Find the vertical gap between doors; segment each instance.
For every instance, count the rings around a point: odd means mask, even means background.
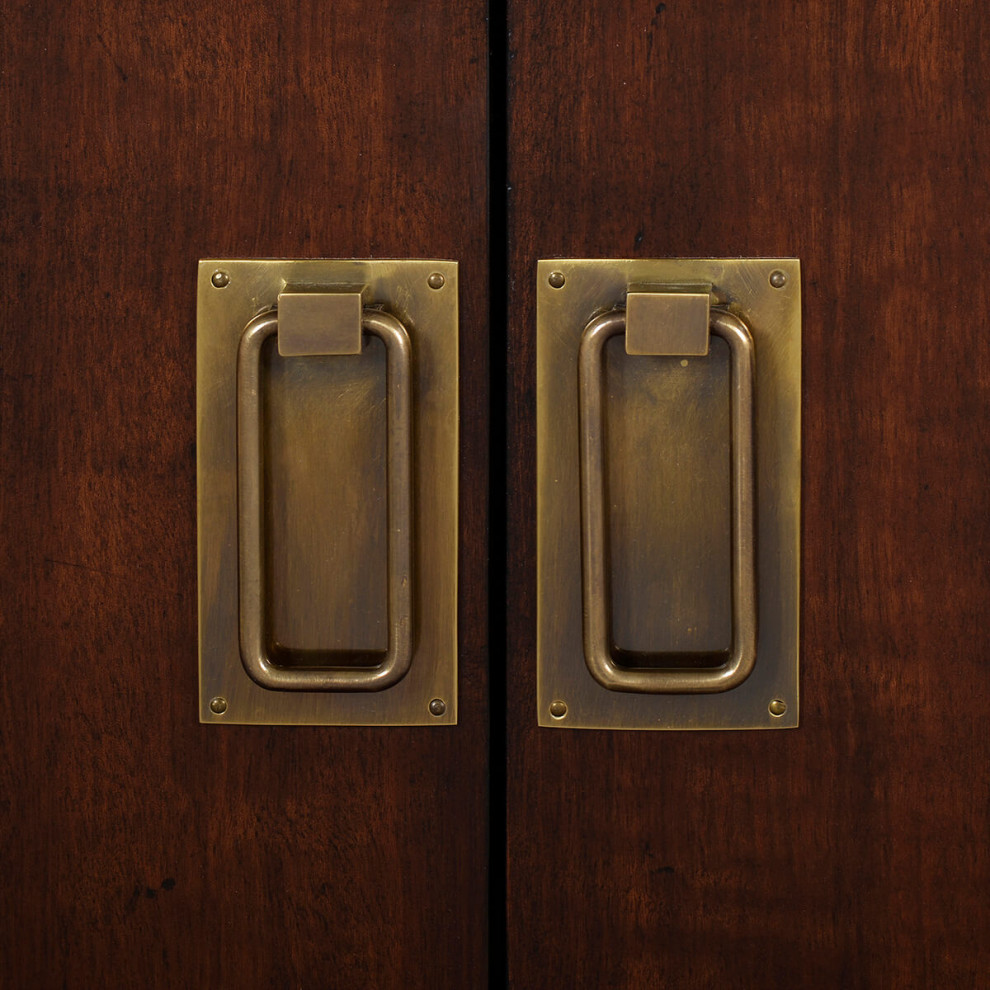
[[[488,78],[489,139],[488,154],[490,319],[489,324],[490,419],[488,579],[489,595],[489,858],[488,883],[489,896],[488,935],[489,987],[508,987],[507,933],[506,818],[507,691],[506,674],[507,563],[508,526],[507,501],[506,389],[508,342],[508,74],[507,0],[490,0],[488,10],[489,73]]]

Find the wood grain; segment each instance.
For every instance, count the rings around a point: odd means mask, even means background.
[[[129,6],[84,2],[6,4],[0,159],[3,179],[2,466],[0,573],[4,647],[0,676],[0,914],[0,984],[6,986],[475,987],[484,985],[486,961],[486,686],[487,298],[485,5],[261,1],[209,8],[183,0]],[[460,622],[460,725],[451,730],[210,727],[197,724],[195,405],[195,283],[197,258],[216,257],[448,257],[461,262],[462,471]]]
[[[988,28],[977,4],[766,2],[527,4],[510,3],[509,120],[510,247],[509,468],[508,803],[509,969],[513,987],[974,987],[990,978],[990,855],[987,848],[990,690],[985,656],[990,592],[990,453],[982,431],[990,413],[990,344],[984,331],[988,158]],[[789,733],[613,733],[537,729],[535,706],[535,262],[543,257],[730,256],[799,256],[804,295],[802,727]]]

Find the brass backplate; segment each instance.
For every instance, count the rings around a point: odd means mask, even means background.
[[[198,277],[197,354],[197,421],[200,722],[214,723],[345,725],[416,725],[457,724],[458,355],[458,270],[456,262],[413,260],[220,260],[200,261]],[[412,396],[412,661],[408,672],[395,685],[379,691],[302,691],[263,689],[248,676],[240,657],[238,595],[238,514],[237,373],[240,338],[250,320],[275,308],[280,293],[360,293],[364,308],[386,312],[403,323],[411,342]],[[281,356],[274,337],[262,349],[260,384],[263,528],[267,597],[265,625],[280,654],[302,664],[331,653],[335,665],[364,664],[388,647],[387,381],[384,345],[367,333],[360,354]]]
[[[538,262],[537,321],[538,580],[538,724],[558,728],[667,729],[748,729],[798,726],[799,614],[801,305],[799,263],[796,259],[556,260]],[[738,687],[719,693],[665,694],[609,690],[592,678],[584,658],[578,356],[583,331],[593,318],[625,307],[627,292],[667,291],[697,283],[711,283],[711,307],[730,312],[745,321],[753,340],[755,380],[757,651],[754,670]],[[629,356],[619,334],[605,345],[603,388],[607,566],[608,586],[594,592],[608,596],[612,653],[630,666],[680,666],[703,655],[723,656],[732,641],[732,527],[729,356],[725,342],[712,335],[707,356]]]

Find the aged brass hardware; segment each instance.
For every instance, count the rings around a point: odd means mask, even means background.
[[[457,265],[433,261],[224,261],[199,263],[197,444],[199,503],[200,637],[200,721],[284,724],[456,724],[457,382]]]
[[[262,688],[292,690],[380,690],[391,686],[407,673],[411,659],[411,512],[410,507],[411,449],[410,342],[404,326],[389,314],[357,310],[354,315],[357,328],[384,341],[387,358],[388,607],[389,625],[387,653],[376,666],[280,666],[270,657],[263,618],[266,613],[263,508],[263,466],[261,456],[260,359],[263,342],[278,332],[282,318],[275,313],[258,316],[248,324],[241,339],[238,361],[239,624],[241,657],[247,672]],[[314,306],[307,307],[304,350],[294,349],[289,353],[335,353],[327,348],[341,346],[341,353],[358,353],[341,335],[333,319],[338,313],[337,300],[328,294],[316,297]],[[321,308],[328,310],[327,340],[318,344]],[[279,295],[280,313],[286,300],[309,303],[301,294]],[[298,307],[290,304],[293,319]]]
[[[537,309],[538,565],[538,715],[540,724],[554,727],[654,729],[794,727],[798,722],[798,580],[800,453],[800,280],[797,260],[557,260],[539,263]]]
[[[579,360],[579,385],[581,397],[582,545],[585,660],[589,670],[598,682],[610,690],[656,693],[693,693],[726,691],[739,685],[753,670],[756,646],[755,607],[752,403],[752,340],[744,321],[726,312],[711,313],[710,329],[728,343],[731,356],[733,549],[732,554],[732,645],[730,654],[720,666],[670,669],[659,667],[624,667],[616,663],[610,644],[606,589],[604,470],[602,398],[602,359],[604,343],[612,336],[629,331],[643,307],[629,305],[627,311],[614,311],[592,319],[582,335]],[[708,295],[697,315],[708,322]],[[670,353],[667,342],[656,342],[662,353]],[[708,354],[707,338],[703,348],[688,353]],[[693,341],[685,345],[700,348],[700,342]],[[638,354],[659,352],[638,350]]]
[[[624,324],[626,353],[631,355],[706,356],[709,348],[709,321],[711,285],[698,286],[694,291],[628,291],[626,298],[626,318]]]
[[[360,292],[319,293],[315,292],[281,292],[277,302],[277,347],[282,357],[301,356],[359,354],[362,346],[362,330],[369,330],[362,323],[362,298]],[[388,349],[388,337],[382,337],[386,344]]]

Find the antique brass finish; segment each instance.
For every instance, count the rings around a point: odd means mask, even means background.
[[[709,348],[709,322],[710,288],[706,286],[703,291],[688,292],[653,291],[649,292],[629,291],[626,298],[625,341],[626,353],[632,355],[653,355],[706,356]]]
[[[727,312],[716,311],[711,314],[711,330],[728,343],[731,356],[732,490],[732,647],[717,667],[693,666],[674,669],[662,667],[625,667],[616,662],[609,640],[608,570],[606,560],[602,391],[602,354],[606,340],[627,330],[627,312],[619,310],[592,319],[582,335],[579,354],[582,535],[584,650],[588,670],[601,685],[611,690],[653,693],[688,693],[721,692],[737,687],[751,674],[756,656],[754,546],[752,387],[753,375],[752,340],[743,320]],[[708,317],[707,294],[703,314]]]
[[[537,279],[538,597],[538,715],[540,724],[559,728],[704,729],[793,727],[798,724],[798,619],[800,440],[800,272],[797,260],[557,260],[539,263]],[[770,283],[773,271],[785,275],[781,286]],[[550,273],[561,273],[561,285],[551,286]],[[646,332],[630,347],[628,334]],[[711,329],[707,349],[698,343]]]
[[[278,326],[277,342],[279,353],[282,357],[301,356],[359,354],[361,350],[362,324],[362,298],[360,292],[346,292],[328,293],[284,292],[279,294],[277,302]]]
[[[411,479],[410,340],[403,325],[391,315],[370,310],[358,315],[359,327],[383,341],[387,357],[388,610],[389,619],[388,648],[375,666],[281,665],[270,655],[264,617],[268,613],[266,587],[262,444],[262,420],[260,380],[262,344],[282,329],[281,307],[278,314],[263,314],[250,322],[242,335],[238,358],[238,394],[239,624],[241,657],[248,674],[261,686],[269,689],[378,691],[393,685],[407,673],[411,659],[412,608],[410,483]],[[318,305],[310,308],[305,316],[318,329]],[[338,306],[327,306],[331,334]],[[317,301],[333,300],[333,295],[317,295]],[[320,658],[332,661],[332,652]],[[281,294],[280,306],[288,296]]]
[[[200,262],[197,347],[200,618],[200,721],[217,723],[430,725],[456,723],[457,393],[457,265],[438,261],[213,261]],[[427,281],[434,273],[444,278],[438,290]],[[220,269],[228,278],[221,287],[212,276]]]

